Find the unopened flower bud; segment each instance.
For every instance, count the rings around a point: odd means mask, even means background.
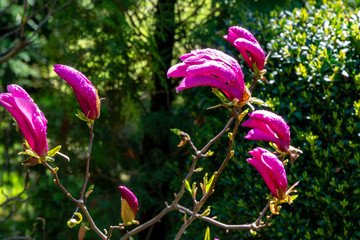
[[[138,208],[138,201],[136,197],[129,189],[124,186],[119,186],[119,189],[122,197],[121,200],[121,217],[125,224],[130,223],[131,226],[132,222],[135,218]]]

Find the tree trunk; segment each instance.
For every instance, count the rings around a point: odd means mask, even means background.
[[[175,4],[176,0],[159,0],[157,4],[157,8],[155,16],[156,22],[156,28],[154,36],[155,51],[153,61],[155,71],[153,75],[154,89],[151,95],[151,101],[149,117],[158,118],[162,117],[171,118],[170,106],[174,97],[171,88],[173,87],[167,80],[166,73],[170,66],[172,58],[172,52],[174,43],[175,27]],[[164,161],[168,161],[163,157],[168,155],[170,151],[169,146],[169,131],[161,131],[156,125],[156,132],[146,132],[144,135],[142,156],[142,160],[151,166],[151,169],[162,169],[165,173],[164,165]],[[160,240],[167,239],[166,232],[170,228],[167,225],[168,220],[164,219],[160,222],[139,234],[139,239],[143,240],[154,239]],[[169,189],[168,184],[163,181],[155,186],[150,181],[147,185],[147,189],[149,195],[160,201],[164,202]],[[160,211],[159,204],[161,202],[156,202],[154,207],[142,214],[141,219],[142,223],[154,217]],[[161,152],[162,158],[156,156]],[[158,119],[158,121],[165,121],[167,119]],[[161,208],[164,206],[160,204]]]

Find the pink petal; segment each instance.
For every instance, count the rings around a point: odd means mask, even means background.
[[[22,133],[32,149],[40,156],[45,156],[48,150],[47,141],[47,132],[46,134],[47,126],[46,127],[47,121],[44,115],[25,90],[19,86],[14,84],[7,87],[9,93],[0,94],[0,103],[10,112],[17,122],[20,129]]]
[[[247,40],[243,39],[237,39],[234,43],[234,45],[240,52],[250,68],[252,69],[252,64],[248,56],[247,51],[250,55],[252,60],[256,63],[257,68],[260,70],[264,69],[265,59],[265,54],[263,50],[259,44],[256,44]]]
[[[263,148],[258,147],[249,152],[253,157],[246,160],[250,163],[255,167],[260,174],[264,180],[266,184],[274,196],[278,198],[279,197],[277,193],[280,189],[282,192],[286,192],[287,188],[287,181],[286,174],[283,163],[278,159],[276,155],[267,150]]]
[[[254,62],[259,70],[264,69],[265,61],[265,53],[256,39],[247,29],[238,26],[234,26],[229,28],[229,34],[223,37],[229,42],[235,47],[236,47],[243,57],[249,67],[254,71],[252,63]],[[250,54],[251,59],[250,59],[248,54]]]
[[[239,26],[234,26],[229,28],[229,34],[232,35],[236,36],[238,38],[243,38],[249,41],[251,41],[255,43],[259,44],[258,42],[251,32],[246,29]]]
[[[237,99],[240,95],[231,88],[217,78],[209,76],[190,76],[184,78],[176,89],[177,92],[186,89],[202,86],[208,86],[217,88],[223,91],[228,97],[232,99],[236,97]]]
[[[185,77],[176,89],[178,91],[194,87],[203,86],[209,86],[217,88],[223,91],[227,97],[231,100],[236,97],[241,101],[245,86],[244,81],[244,76],[239,65],[236,60],[222,52],[217,50],[207,48],[209,49],[195,50],[180,57],[183,62],[172,66],[168,71],[167,75],[170,77]]]
[[[283,143],[277,138],[272,135],[269,134],[259,129],[251,129],[244,138],[249,140],[264,141],[269,141],[277,144],[278,145]]]
[[[249,115],[252,119],[256,119],[265,123],[273,130],[281,142],[280,150],[285,151],[287,151],[290,145],[290,128],[282,117],[272,112],[264,110],[258,110],[249,114]]]
[[[263,162],[261,158],[262,157],[258,158],[254,156],[258,156],[253,153],[254,152],[258,152],[256,151],[260,148],[255,148],[255,149],[249,152],[249,153],[255,157],[251,158],[247,159],[247,160],[251,165],[255,167],[260,174],[264,180],[269,189],[276,198],[277,196],[276,186],[274,180],[274,179],[272,175],[271,170],[268,165]]]
[[[188,74],[187,73],[186,71],[189,66],[189,65],[184,63],[180,63],[173,66],[168,70],[167,75],[169,77],[184,77]]]
[[[276,137],[276,135],[272,129],[265,123],[264,122],[254,118],[252,118],[250,119],[245,121],[242,125],[243,127],[256,128],[261,130],[266,133],[267,133]],[[251,113],[248,114],[251,115]]]
[[[286,174],[283,163],[277,158],[277,156],[272,153],[268,152],[263,154],[262,157],[263,162],[264,162],[271,167],[271,171],[273,176],[276,187],[276,189],[280,189],[284,192],[286,192],[287,188],[287,179]]]

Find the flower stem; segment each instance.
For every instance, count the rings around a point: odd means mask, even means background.
[[[91,123],[90,131],[89,148],[87,153],[86,168],[85,173],[84,182],[80,196],[80,200],[86,201],[86,199],[84,199],[84,196],[86,188],[90,174],[89,172],[90,166],[90,159],[92,146],[94,135],[93,131],[94,125],[94,123]]]
[[[186,176],[183,180],[179,192],[175,196],[175,197],[170,205],[166,204],[166,206],[158,215],[125,234],[120,240],[125,240],[147,228],[151,226],[161,220],[161,218],[170,212],[178,209],[178,203],[182,197],[185,191],[185,182],[190,179],[194,172],[197,162],[212,145],[215,142],[223,135],[226,133],[230,125],[234,121],[235,117],[231,117],[223,129],[212,139],[198,152],[197,149],[192,142],[191,139],[189,141],[192,148],[195,152],[195,154],[193,157],[193,161],[191,166]]]
[[[203,196],[199,202],[196,202],[190,218],[183,224],[181,228],[178,232],[175,238],[175,240],[179,240],[182,235],[186,229],[191,223],[193,221],[196,219],[197,214],[202,207],[205,202],[208,198],[214,191],[213,189],[217,180],[224,169],[227,163],[232,156],[232,148],[233,142],[240,122],[237,117],[236,120],[234,128],[232,133],[233,135],[229,142],[226,158],[225,159],[219,168],[209,189],[207,193]],[[231,118],[234,119],[234,117]]]
[[[87,209],[83,200],[81,199],[78,200],[73,197],[60,182],[60,180],[58,176],[57,171],[53,168],[45,161],[44,161],[43,165],[52,172],[55,179],[54,178],[54,183],[58,185],[60,189],[64,192],[67,197],[79,207],[84,215],[88,221],[91,227],[101,239],[106,240],[107,238],[107,236],[98,229],[95,223]]]

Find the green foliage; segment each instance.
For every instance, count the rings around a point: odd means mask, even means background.
[[[354,216],[359,213],[355,194],[359,180],[357,170],[359,162],[355,160],[358,154],[360,123],[354,107],[359,97],[360,89],[355,80],[355,76],[359,74],[360,58],[359,59],[360,43],[358,36],[354,34],[352,29],[360,23],[360,13],[358,9],[354,9],[351,2],[336,2],[324,1],[321,6],[317,6],[310,2],[304,8],[295,9],[291,12],[273,12],[271,18],[268,23],[269,29],[264,40],[268,43],[268,51],[272,51],[272,56],[268,66],[274,88],[271,94],[280,97],[279,108],[274,108],[287,116],[288,122],[292,129],[292,145],[299,147],[304,153],[294,166],[290,166],[288,175],[294,175],[290,179],[297,179],[301,181],[299,188],[299,197],[295,202],[288,214],[293,211],[300,217],[296,221],[296,236],[306,236],[318,239],[328,239],[359,238],[358,232],[353,229],[358,227],[358,223]],[[295,225],[295,221],[286,219],[277,219],[272,235],[281,237],[275,231],[280,231],[282,223],[289,220],[288,225]],[[290,239],[289,231],[282,231],[282,237]],[[285,86],[285,91],[280,92],[276,86]]]

